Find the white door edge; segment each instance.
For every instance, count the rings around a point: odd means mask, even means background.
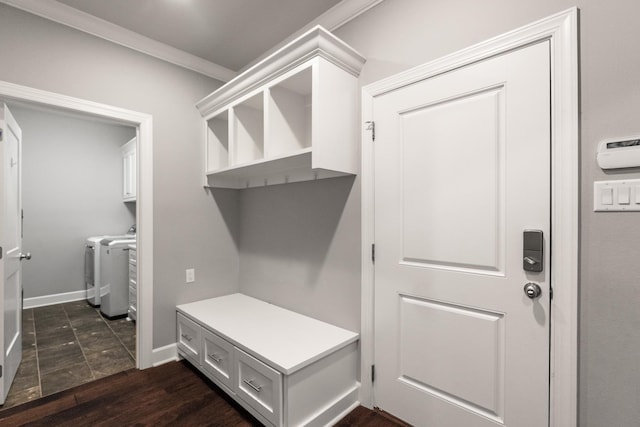
[[[370,368],[374,363],[374,271],[371,256],[371,245],[374,241],[374,170],[371,132],[363,123],[373,119],[372,107],[374,98],[390,91],[449,70],[473,63],[542,40],[549,40],[551,46],[552,112],[551,219],[553,228],[551,261],[553,266],[551,281],[553,285],[553,298],[551,302],[551,334],[550,427],[577,427],[578,364],[579,190],[578,19],[578,9],[575,7],[447,56],[368,85],[362,88],[362,225],[361,343],[361,379],[360,400],[364,406],[371,407],[375,404]]]
[[[138,139],[137,146],[139,156],[137,156],[138,190],[136,215],[138,259],[138,296],[137,347],[136,368],[141,369],[151,367],[153,363],[152,349],[153,343],[153,224],[153,121],[151,115],[82,99],[14,84],[0,80],[0,98],[6,101],[15,100],[63,110],[79,112],[111,120],[136,127]]]

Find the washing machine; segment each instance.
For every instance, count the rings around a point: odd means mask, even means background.
[[[85,249],[85,286],[87,294],[87,302],[94,307],[99,307],[101,303],[101,294],[105,293],[100,284],[100,242],[106,238],[112,238],[135,239],[136,235],[136,228],[134,224],[126,234],[118,235],[105,235],[89,237],[86,242]]]
[[[100,300],[100,311],[106,317],[111,319],[115,318],[124,317],[128,314],[129,302],[129,246],[136,243],[136,238],[105,238],[100,241],[100,278],[99,285],[102,290]]]

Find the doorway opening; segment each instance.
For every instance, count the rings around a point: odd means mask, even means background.
[[[153,261],[152,170],[152,119],[150,115],[39,90],[0,81],[0,101],[16,108],[34,111],[39,114],[44,112],[53,113],[64,119],[72,119],[116,129],[125,139],[121,145],[134,138],[137,150],[137,203],[133,206],[129,203],[120,203],[121,217],[128,223],[124,230],[116,229],[104,230],[109,234],[127,234],[132,224],[136,224],[137,244],[137,265],[134,269],[137,277],[137,317],[134,342],[129,346],[133,353],[137,355],[135,365],[139,370],[152,366],[152,285]],[[86,290],[62,294],[61,301],[55,299],[40,301],[36,299],[31,301],[32,306],[47,305],[57,302],[63,302],[68,306],[62,305],[58,306],[67,318],[78,303],[86,304]],[[90,177],[78,172],[76,179],[90,181]],[[48,183],[46,173],[39,176],[44,187]],[[51,204],[64,203],[64,200],[49,200]],[[119,326],[108,327],[113,333]],[[103,321],[102,316],[97,315],[96,321]],[[84,260],[82,256],[79,263],[84,267]],[[85,159],[79,158],[78,161],[81,165]],[[51,222],[55,224],[55,217],[51,217]],[[94,314],[100,313],[94,308]],[[101,229],[96,233],[104,233]],[[123,171],[118,171],[119,176]]]
[[[550,348],[550,387],[549,426],[577,426],[577,395],[578,259],[579,190],[578,61],[578,9],[572,8],[463,50],[363,87],[362,121],[373,121],[373,99],[422,80],[543,41],[549,41],[551,66],[551,221],[554,232],[550,239],[553,250],[550,259],[555,268],[550,272],[551,282],[554,283],[550,314],[551,327]],[[375,313],[374,295],[375,271],[369,250],[375,239],[375,219],[374,150],[369,131],[363,131],[362,158],[362,293],[361,372],[372,372],[379,355],[375,350]],[[363,375],[361,379],[360,400],[366,407],[376,405],[372,375]]]

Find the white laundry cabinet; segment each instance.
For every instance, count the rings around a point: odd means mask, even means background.
[[[358,334],[282,308],[242,294],[233,294],[177,306],[178,353],[192,364],[266,425],[278,426],[321,425],[332,424],[358,405]]]
[[[136,202],[137,185],[136,181],[137,175],[136,144],[136,139],[135,137],[121,147],[123,170],[123,202]]]

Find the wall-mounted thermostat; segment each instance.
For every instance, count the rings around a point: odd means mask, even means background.
[[[625,168],[634,167],[640,167],[640,137],[633,137],[621,140],[605,140],[599,143],[597,153],[597,164],[603,169]]]

